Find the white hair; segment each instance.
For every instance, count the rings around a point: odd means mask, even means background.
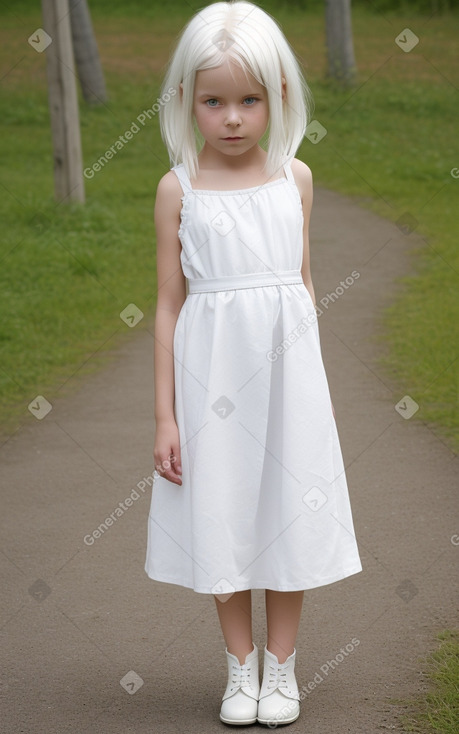
[[[159,111],[161,134],[169,154],[171,167],[183,162],[188,177],[195,178],[199,170],[196,141],[202,137],[193,120],[193,103],[196,71],[218,67],[230,58],[237,62],[245,72],[249,71],[267,90],[269,109],[269,131],[266,167],[269,178],[287,160],[294,156],[304,136],[309,119],[309,108],[312,96],[293,51],[276,21],[260,7],[244,0],[213,3],[200,10],[187,24],[181,34],[167,68],[161,91],[161,97],[169,100],[161,106]],[[286,81],[286,97],[283,103],[281,80],[282,75]],[[179,92],[179,84],[183,83],[183,98]]]

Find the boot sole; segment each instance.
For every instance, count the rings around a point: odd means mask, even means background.
[[[223,723],[233,725],[249,725],[257,722],[257,717],[253,718],[244,720],[232,720],[226,719],[221,716],[220,715],[220,719]]]
[[[300,713],[299,711],[296,715],[288,719],[261,719],[257,717],[257,722],[264,725],[269,725],[271,728],[273,725],[280,726],[292,723],[299,718]]]

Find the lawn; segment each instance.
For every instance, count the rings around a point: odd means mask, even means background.
[[[402,703],[406,709],[406,713],[401,720],[405,731],[420,734],[456,734],[459,730],[459,632],[446,630],[436,636],[439,642],[437,647],[421,664],[422,671],[429,684],[429,689],[423,698]]]

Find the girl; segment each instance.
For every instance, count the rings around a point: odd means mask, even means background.
[[[150,578],[213,595],[226,644],[228,683],[222,699],[220,719],[227,724],[287,724],[299,717],[299,692],[294,672],[295,646],[305,590],[334,582],[361,571],[341,451],[321,351],[310,268],[308,231],[312,200],[311,169],[294,156],[307,128],[310,93],[291,48],[273,18],[250,2],[216,2],[196,13],[181,35],[165,76],[160,114],[161,132],[173,167],[159,181],[155,205],[158,293],[155,321],[155,475],[148,526],[148,543],[145,570]],[[258,680],[258,649],[251,639],[251,589],[265,589],[268,639],[264,648],[263,681]],[[267,150],[261,144],[267,132]]]

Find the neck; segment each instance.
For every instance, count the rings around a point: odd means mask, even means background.
[[[236,156],[231,156],[220,153],[205,143],[198,157],[199,170],[215,170],[232,172],[236,173],[252,169],[258,171],[262,169],[266,162],[267,154],[258,144],[243,154]]]

